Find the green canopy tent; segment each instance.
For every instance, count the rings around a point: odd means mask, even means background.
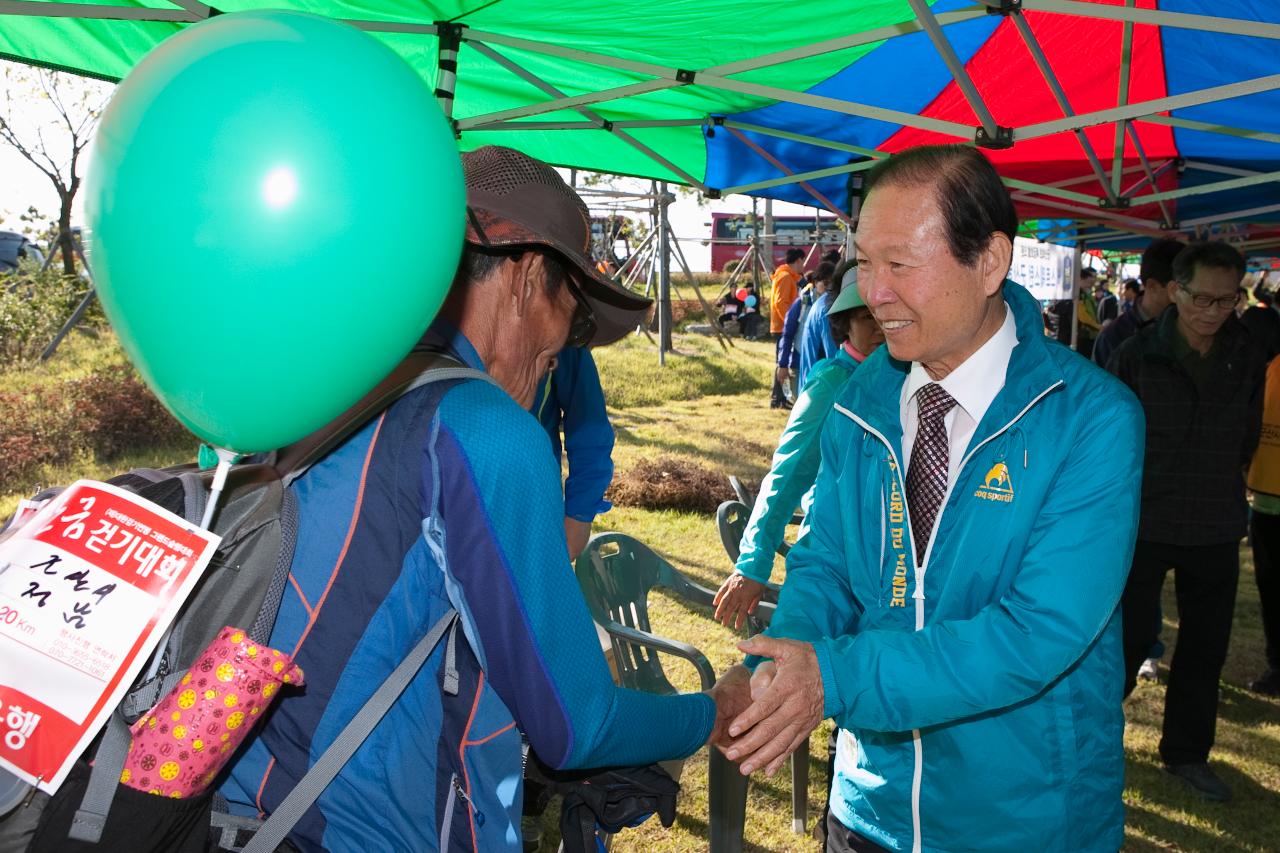
[[[429,0],[417,3],[371,0],[357,6],[313,0],[230,0],[215,8],[194,0],[106,0],[84,3],[0,0],[0,56],[110,79],[120,79],[152,47],[182,27],[215,14],[255,8],[291,8],[339,18],[376,35],[421,73],[454,118],[463,149],[501,142],[560,165],[680,182],[713,195],[744,192],[812,204],[847,216],[857,199],[857,173],[888,153],[921,142],[964,141],[988,147],[1026,219],[1040,218],[1055,238],[1125,241],[1130,234],[1194,233],[1220,221],[1269,221],[1280,212],[1267,186],[1280,178],[1280,75],[1270,74],[1274,43],[1280,36],[1280,8],[1270,3],[1213,4],[1210,0],[860,0],[841,12],[826,0],[796,0],[783,6],[748,0]]]

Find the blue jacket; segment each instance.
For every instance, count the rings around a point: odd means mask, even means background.
[[[768,582],[772,573],[775,554],[797,506],[803,506],[807,514],[821,458],[820,435],[836,399],[858,364],[842,347],[833,358],[823,360],[813,371],[798,397],[781,437],[769,471],[763,480],[740,544],[740,554],[734,570],[761,583]]]
[[[701,694],[662,697],[615,687],[567,556],[559,476],[544,430],[501,389],[481,381],[427,385],[409,393],[292,484],[300,515],[296,551],[271,646],[294,654],[307,679],[303,691],[283,697],[237,757],[220,789],[237,814],[271,813],[381,682],[450,606],[458,610],[467,642],[458,644],[459,693],[447,696],[441,689],[443,643],[288,839],[302,850],[519,850],[522,795],[521,730],[545,762],[561,768],[636,764],[691,754],[705,742],[714,719],[714,702]],[[454,353],[472,367],[484,368],[472,346],[457,333],[446,336]],[[446,823],[454,836],[440,837]]]
[[[805,306],[802,296],[792,302],[785,316],[783,329],[778,341],[776,357],[776,366],[796,369],[799,364],[799,351],[796,345],[799,328],[799,320]]]
[[[828,310],[832,300],[831,293],[825,292],[815,300],[805,319],[804,325],[800,334],[800,359],[798,380],[802,387],[807,380],[809,373],[819,361],[836,353],[840,346],[833,338],[827,318]]]
[[[1006,280],[1003,294],[1016,319],[1018,338],[1003,387],[978,425],[920,566],[915,565],[913,537],[905,502],[899,399],[910,365],[892,360],[884,346],[855,371],[825,428],[809,533],[790,553],[780,603],[768,634],[813,642],[823,680],[824,710],[843,730],[830,808],[843,824],[892,850],[1091,851],[1113,853],[1123,844],[1122,651],[1118,603],[1126,580],[1138,521],[1144,433],[1143,413],[1133,395],[1115,379],[1043,334],[1038,304],[1022,287]],[[1095,450],[1099,434],[1114,442],[1103,465]]]
[[[568,475],[564,485],[565,515],[587,523],[612,508],[604,495],[612,479],[614,468],[611,456],[616,436],[609,421],[598,372],[590,351],[584,347],[564,348],[558,355],[556,367],[541,386],[531,410],[539,419],[551,442],[552,451],[558,466],[564,452],[568,457]]]

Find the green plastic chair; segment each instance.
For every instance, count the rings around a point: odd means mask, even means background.
[[[742,500],[724,501],[717,509],[717,525],[722,544],[731,561],[736,563],[740,552],[740,544],[751,510]],[[807,823],[808,805],[807,797],[809,762],[808,748],[800,747],[791,755],[793,833],[804,834]],[[764,597],[753,614],[749,615],[747,623],[748,636],[753,636],[763,631],[768,625],[775,611],[780,587],[770,583]],[[735,805],[724,804],[725,815],[737,815],[740,809]],[[777,553],[785,557],[790,547],[784,542],[778,546]],[[741,789],[744,802],[741,810],[745,821],[745,801],[746,789],[744,784]],[[741,487],[736,478],[730,477],[736,491]],[[798,523],[803,517],[798,515],[793,518],[793,523]],[[731,766],[734,774],[740,777],[735,766]],[[729,784],[727,779],[721,787]]]
[[[627,534],[611,532],[594,535],[575,563],[575,571],[591,616],[609,636],[620,685],[662,695],[678,693],[663,671],[660,655],[672,655],[695,665],[703,691],[715,684],[715,671],[704,655],[690,644],[652,633],[648,610],[649,591],[660,586],[689,602],[710,608],[715,592],[690,580],[644,544]],[[747,779],[713,746],[709,756],[708,789],[709,811],[709,848],[712,853],[734,853],[741,850]]]

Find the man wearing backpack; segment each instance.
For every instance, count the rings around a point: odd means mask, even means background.
[[[293,483],[299,506],[298,545],[270,646],[291,654],[306,673],[306,689],[283,698],[231,767],[220,789],[233,814],[253,818],[271,814],[384,679],[451,607],[459,613],[457,637],[439,645],[386,715],[287,836],[299,850],[519,850],[523,734],[542,760],[557,768],[633,765],[690,755],[705,743],[717,718],[716,702],[704,695],[654,696],[614,686],[568,561],[559,474],[544,431],[528,410],[554,356],[565,346],[609,343],[635,327],[649,303],[594,272],[589,253],[590,234],[586,207],[551,167],[508,148],[487,147],[463,155],[468,195],[466,245],[450,295],[423,341],[493,381],[438,381],[411,391]]]

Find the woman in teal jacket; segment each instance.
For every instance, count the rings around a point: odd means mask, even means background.
[[[968,444],[955,485],[944,498],[933,541],[947,543],[916,564],[905,500],[899,398],[910,365],[890,359],[885,349],[868,359],[845,387],[822,434],[822,471],[815,486],[808,534],[789,552],[787,578],[768,634],[812,643],[822,678],[825,716],[834,717],[843,732],[830,810],[843,825],[891,850],[976,850],[1111,853],[1123,844],[1122,651],[1118,609],[1138,520],[1144,429],[1142,411],[1131,393],[1108,375],[1044,336],[1038,304],[1021,286],[1005,281],[1004,296],[1018,328],[1005,382]],[[1095,453],[1098,435],[1111,442],[1105,461]]]
[[[834,403],[857,366],[884,342],[884,335],[859,294],[856,284],[856,267],[850,262],[840,272],[843,287],[828,313],[835,339],[841,342],[835,354],[818,362],[798,397],[758,495],[740,545],[740,554],[733,572],[717,591],[715,618],[727,626],[739,629],[761,601],[774,566],[774,557],[797,506],[802,506],[807,513],[820,462],[820,434]]]

